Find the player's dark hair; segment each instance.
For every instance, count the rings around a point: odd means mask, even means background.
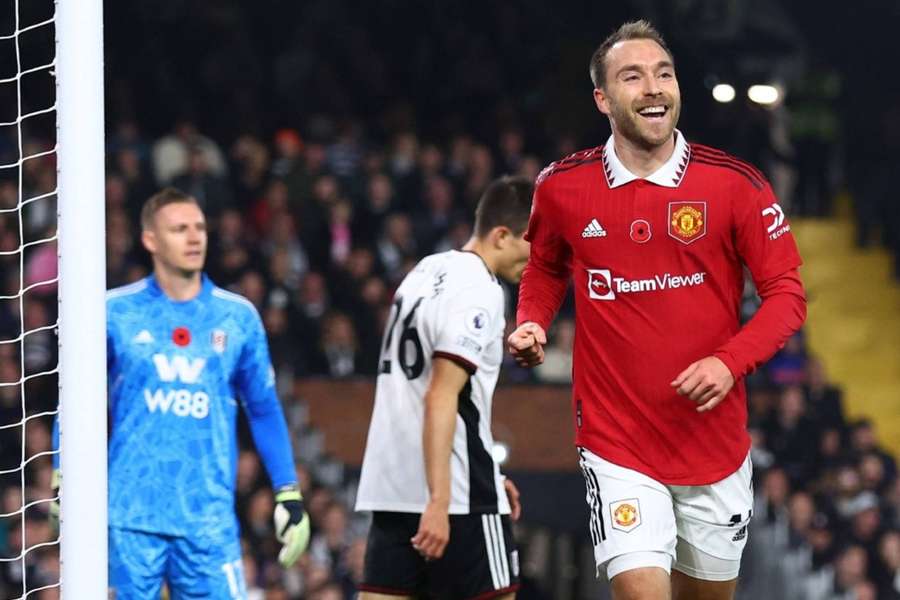
[[[474,232],[477,237],[483,238],[494,228],[500,226],[508,227],[515,236],[521,235],[527,227],[531,211],[531,207],[534,188],[533,184],[528,178],[520,176],[503,176],[490,184],[480,198],[475,213],[475,219]]]
[[[142,229],[148,229],[152,228],[154,219],[157,212],[165,206],[175,203],[186,203],[197,204],[196,199],[188,194],[172,186],[164,188],[149,198],[144,204],[141,211],[140,220]]]
[[[606,60],[609,50],[617,43],[624,41],[646,39],[656,42],[669,56],[670,61],[674,64],[674,59],[672,53],[659,32],[647,20],[637,20],[623,24],[605,40],[594,52],[590,61],[590,76],[595,88],[599,89],[605,86],[606,80]]]

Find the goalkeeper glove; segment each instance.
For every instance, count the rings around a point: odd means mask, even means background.
[[[51,489],[55,497],[50,501],[48,518],[52,537],[56,537],[59,535],[60,519],[60,511],[59,492],[61,476],[59,469],[54,469],[52,473],[51,484]]]
[[[305,510],[301,494],[297,485],[290,485],[277,489],[275,496],[276,505],[274,512],[274,520],[276,537],[283,545],[279,553],[278,558],[281,565],[286,568],[291,567],[299,558],[306,549],[310,538],[310,522],[309,517]]]

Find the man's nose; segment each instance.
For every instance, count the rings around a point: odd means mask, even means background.
[[[648,96],[656,96],[661,95],[662,91],[655,77],[651,76],[646,78],[645,77],[644,94]]]

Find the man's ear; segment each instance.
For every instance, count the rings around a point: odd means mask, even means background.
[[[144,229],[141,234],[141,241],[144,247],[148,252],[152,254],[156,252],[157,247],[156,238],[154,232],[150,230]]]
[[[595,88],[593,92],[594,101],[599,111],[605,115],[609,115],[611,111],[609,106],[608,97],[603,89],[599,88]]]
[[[491,237],[494,247],[498,249],[503,249],[511,238],[511,232],[508,227],[502,226],[497,226],[491,230]]]

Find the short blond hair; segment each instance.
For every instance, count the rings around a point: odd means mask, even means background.
[[[638,20],[625,23],[614,32],[596,49],[591,58],[589,71],[595,89],[600,89],[606,84],[606,60],[609,50],[616,44],[623,41],[647,39],[656,42],[669,56],[670,61],[674,64],[674,58],[660,33],[647,20]]]
[[[154,219],[158,211],[165,206],[175,203],[188,203],[198,205],[197,200],[193,197],[179,189],[170,186],[162,189],[147,200],[142,207],[140,218],[141,226],[144,231],[152,228],[154,223]]]

